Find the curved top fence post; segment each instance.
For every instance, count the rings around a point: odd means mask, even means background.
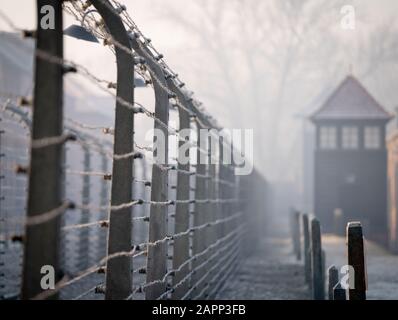
[[[136,53],[145,59],[149,69],[153,84],[155,93],[155,120],[154,127],[155,131],[154,140],[154,162],[152,168],[152,177],[151,200],[153,203],[158,202],[166,202],[168,198],[168,171],[162,169],[162,165],[167,165],[168,161],[168,143],[169,131],[168,127],[169,117],[169,97],[167,85],[163,70],[150,50],[143,46],[138,39],[133,38],[131,42],[132,46]],[[167,243],[163,242],[155,246],[148,247],[147,268],[147,283],[152,283],[157,280],[161,280],[167,272]],[[164,205],[151,205],[150,213],[149,234],[149,242],[153,242],[167,237],[167,225],[168,221],[167,216],[168,208]],[[155,299],[165,292],[166,288],[165,283],[156,283],[146,287],[146,299],[152,300]]]
[[[134,111],[123,102],[133,105],[134,101],[134,61],[133,54],[122,49],[119,45],[115,45],[117,69],[117,95],[115,119],[114,155],[125,155],[132,154],[134,149]],[[131,293],[132,282],[131,265],[131,256],[116,257],[108,261],[106,269],[106,299],[126,299]],[[115,211],[110,210],[110,218],[108,248],[108,255],[120,252],[127,252],[131,251],[132,225],[131,206]],[[111,198],[111,207],[131,202],[132,198],[133,156],[113,160]],[[118,13],[108,0],[91,0],[92,4],[101,16],[113,40],[125,48],[131,50],[128,34]]]

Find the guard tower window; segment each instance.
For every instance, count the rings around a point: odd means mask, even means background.
[[[353,126],[346,126],[342,128],[342,147],[345,149],[357,149],[358,147],[358,128]]]
[[[365,126],[364,137],[364,145],[366,149],[376,149],[380,148],[380,128],[376,126],[367,126],[366,128]]]
[[[320,148],[323,149],[336,149],[337,145],[337,132],[335,127],[329,126],[325,126],[320,128]]]

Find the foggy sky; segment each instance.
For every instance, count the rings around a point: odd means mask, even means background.
[[[311,70],[311,65],[293,75],[287,87],[284,110],[279,113],[274,113],[273,101],[276,90],[274,86],[278,81],[282,67],[277,65],[272,69],[261,66],[261,57],[253,58],[254,67],[264,74],[261,81],[254,83],[247,83],[247,86],[256,86],[260,97],[260,103],[256,104],[246,95],[246,71],[240,66],[241,58],[233,56],[234,46],[224,48],[231,52],[232,62],[226,68],[236,76],[241,92],[234,92],[242,99],[240,107],[232,107],[231,90],[226,87],[214,56],[201,43],[201,38],[214,38],[210,28],[202,27],[200,36],[192,32],[168,15],[173,7],[179,16],[199,23],[206,23],[206,18],[198,9],[198,5],[212,2],[200,0],[125,0],[128,11],[144,33],[153,40],[153,44],[163,53],[168,63],[195,92],[197,97],[205,103],[206,107],[223,125],[233,128],[245,127],[254,129],[259,133],[255,138],[255,145],[262,153],[254,156],[259,167],[266,172],[274,172],[275,160],[267,158],[272,152],[280,165],[285,165],[284,159],[289,159],[293,153],[298,152],[300,147],[300,123],[294,115],[311,112],[316,106],[310,103],[324,90],[337,85],[347,73],[351,64],[354,74],[360,73],[361,67],[354,54],[361,50],[355,44],[392,17],[398,8],[398,2],[393,0],[378,0],[342,1],[346,4],[354,4],[357,11],[357,27],[355,31],[342,31],[337,29],[340,22],[339,5],[324,14],[335,17],[335,25],[331,22],[330,29],[336,29],[336,39],[340,39],[340,47],[336,48],[340,66],[333,76],[326,81],[319,80],[325,72],[322,68],[330,66],[323,65],[324,57],[315,60]],[[65,37],[66,58],[84,65],[99,77],[112,81],[115,81],[115,66],[113,54],[101,45],[89,44]],[[363,81],[374,96],[388,109],[393,110],[398,97],[391,85],[395,76],[392,69],[383,66],[377,70],[379,76],[373,74]],[[1,10],[11,18],[18,27],[30,29],[35,28],[35,0],[1,0]],[[104,95],[78,76],[70,76],[65,82],[72,81],[83,83],[82,92],[76,92],[76,95],[88,92],[97,95]],[[136,100],[153,108],[153,93],[149,89],[136,91]],[[225,37],[246,39],[252,36],[237,32],[239,26],[226,25],[222,28]],[[283,171],[284,177],[279,174],[278,179],[296,179],[301,165],[297,160],[291,167]],[[277,134],[266,130],[274,121],[275,116],[283,118]],[[283,38],[270,34],[274,41],[281,44],[280,52],[275,52],[276,62],[284,53]],[[278,140],[278,148],[265,152],[260,149],[267,149],[268,140]],[[65,26],[72,24],[74,19],[65,13]],[[320,55],[328,38],[317,44]],[[112,116],[113,107],[106,110],[97,110]],[[10,29],[0,20],[0,31]],[[390,85],[384,84],[382,76],[387,75]],[[313,45],[310,39],[305,39],[305,46]],[[271,7],[275,5],[275,0],[268,0]],[[257,0],[244,0],[249,5]],[[250,48],[255,54],[257,49],[255,45]],[[259,122],[259,117],[265,117],[264,122]],[[267,43],[262,45],[268,50]],[[259,114],[263,108],[265,114]],[[235,34],[230,35],[228,29]]]

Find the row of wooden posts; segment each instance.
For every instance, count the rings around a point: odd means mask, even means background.
[[[325,251],[322,247],[322,240],[321,225],[319,220],[315,216],[297,211],[293,211],[291,219],[291,229],[293,246],[293,250],[297,260],[303,262],[304,268],[305,282],[310,288],[312,299],[317,300],[325,300],[326,298],[330,300],[366,300],[366,295],[367,285],[365,259],[365,250],[362,226],[360,222],[349,222],[346,227],[347,265],[338,267],[332,264],[326,271],[326,255]]]

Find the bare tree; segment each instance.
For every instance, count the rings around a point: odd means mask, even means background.
[[[289,167],[299,124],[295,124],[292,115],[306,108],[312,99],[326,88],[335,86],[348,71],[350,63],[357,62],[361,67],[358,76],[368,77],[387,64],[396,62],[397,41],[393,35],[396,29],[390,22],[380,29],[362,37],[360,41],[347,45],[341,41],[340,26],[341,15],[340,10],[345,3],[340,0],[333,1],[327,0],[253,0],[249,1],[237,0],[194,0],[184,7],[184,2],[177,2],[161,5],[162,15],[185,30],[190,35],[196,51],[201,53],[196,56],[198,63],[196,69],[201,80],[205,83],[203,91],[210,104],[221,105],[231,119],[229,125],[255,129],[255,140],[264,146],[257,144],[255,161],[278,176]]]

